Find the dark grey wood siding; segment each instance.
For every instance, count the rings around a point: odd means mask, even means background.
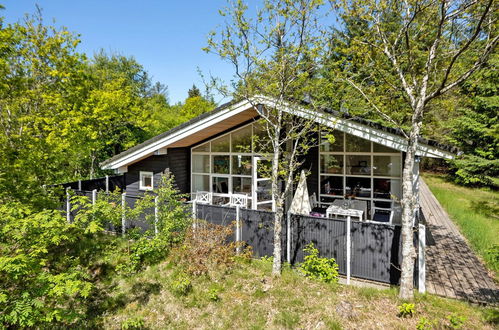
[[[319,147],[315,146],[316,147],[312,147],[304,157],[302,168],[306,171],[308,171],[307,182],[307,186],[309,194],[311,195],[315,192],[318,199],[319,194],[318,190],[319,186],[318,178],[319,170]]]
[[[161,176],[168,168],[168,155],[158,155],[156,156],[151,156],[129,166],[128,167],[128,171],[125,175],[126,191],[127,194],[132,196],[142,194],[142,191],[139,190],[139,175],[140,171],[148,171],[154,173],[154,187],[156,187],[160,184]]]
[[[169,148],[168,151],[169,168],[170,172],[174,175],[176,185],[178,190],[182,193],[190,193],[190,154],[190,147],[183,148]]]
[[[139,183],[140,171],[148,171],[154,173],[154,187],[158,187],[161,179],[161,175],[168,171],[174,175],[176,188],[182,193],[186,193],[190,192],[190,148],[172,148],[168,150],[167,155],[161,155],[151,156],[129,166],[128,171],[125,175],[126,194],[133,196],[142,194],[143,192],[139,190]]]

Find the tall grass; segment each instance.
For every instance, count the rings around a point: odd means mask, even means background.
[[[462,234],[466,237],[477,254],[481,256],[485,262],[488,268],[494,272],[497,279],[499,272],[499,260],[497,260],[497,255],[490,252],[495,247],[496,253],[499,248],[499,192],[483,188],[469,188],[460,186],[446,180],[444,176],[440,175],[424,173],[423,177],[430,189],[447,212],[451,218],[458,226]]]

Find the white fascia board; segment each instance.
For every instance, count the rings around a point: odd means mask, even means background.
[[[398,135],[355,122],[348,119],[339,118],[327,113],[317,113],[301,107],[291,107],[285,104],[283,110],[295,115],[315,121],[320,124],[355,136],[360,137],[397,150],[406,152],[408,144],[406,139]],[[419,143],[417,149],[417,155],[419,156],[436,158],[453,159],[455,155],[444,150]],[[275,106],[275,102],[265,97],[260,96],[261,103],[270,106]]]
[[[124,156],[110,163],[103,166],[102,169],[115,169],[129,164],[144,157],[152,155],[156,150],[167,147],[167,146],[192,134],[231,117],[236,114],[240,113],[249,109],[251,106],[250,102],[245,100],[237,103],[225,109],[183,128],[176,132],[141,148],[130,154]]]

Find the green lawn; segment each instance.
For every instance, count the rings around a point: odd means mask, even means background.
[[[440,175],[424,173],[423,177],[433,193],[445,209],[451,218],[458,226],[461,232],[469,241],[473,248],[484,260],[489,269],[493,271],[498,279],[499,269],[499,262],[498,258],[499,248],[499,192],[488,189],[468,188],[460,186],[446,180],[444,176]]]

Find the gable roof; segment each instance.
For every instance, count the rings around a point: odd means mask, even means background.
[[[252,106],[249,100],[237,101],[233,100],[218,107],[211,111],[198,116],[106,160],[99,165],[104,169],[116,169],[120,167],[129,165],[153,154],[160,149],[171,147],[189,146],[205,139],[210,134],[214,135],[222,131],[259,116],[257,111]],[[407,142],[401,130],[385,126],[356,116],[352,116],[330,109],[324,108],[320,114],[314,113],[313,120],[323,125],[385,145],[394,149],[405,151]],[[426,139],[420,138],[418,148],[418,155],[439,158],[453,158],[457,148]],[[292,112],[305,117],[313,115],[304,106],[300,111]],[[269,98],[258,98],[260,104],[270,103]],[[194,139],[187,139],[195,135],[199,135]]]

